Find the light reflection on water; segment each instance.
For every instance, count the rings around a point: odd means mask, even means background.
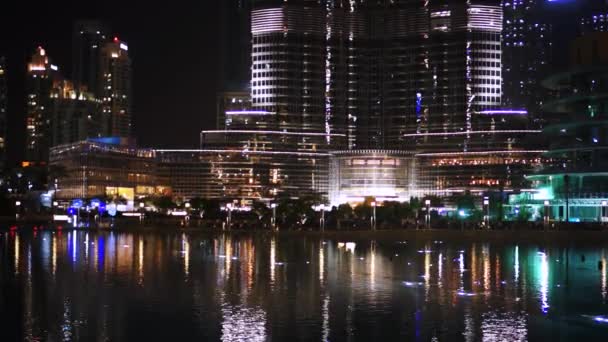
[[[0,335],[15,337],[19,340],[186,340],[258,341],[291,339],[302,340],[377,340],[524,341],[529,338],[596,339],[608,333],[605,326],[586,318],[608,315],[606,248],[570,248],[547,246],[452,242],[410,241],[406,243],[387,241],[327,241],[316,238],[261,235],[207,235],[200,233],[41,232],[37,234],[9,233],[0,235],[1,263],[0,317],[6,324]]]

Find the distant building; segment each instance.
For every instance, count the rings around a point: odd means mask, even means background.
[[[56,65],[51,64],[46,52],[42,47],[38,47],[29,61],[27,75],[27,100],[26,123],[26,144],[25,157],[28,162],[47,162],[49,150],[51,142],[51,130],[50,132],[51,119],[50,114],[52,106],[52,100],[51,96],[55,83],[61,79]]]
[[[534,0],[523,0],[521,1],[502,1],[504,15],[502,39],[503,91],[504,91],[503,102],[506,107],[518,109],[526,109],[533,113],[537,113],[546,94],[545,90],[540,85],[540,81],[547,76],[552,64],[553,36],[553,29],[546,12],[544,1]]]
[[[7,72],[6,59],[0,55],[0,173],[5,169],[7,160],[6,152],[7,130],[8,108],[8,99],[7,76]]]
[[[238,92],[234,91],[235,92],[222,92],[218,93],[217,98],[217,102],[216,129],[224,129],[226,122],[226,113],[229,112],[249,110],[251,107],[251,96],[249,91],[242,91]]]
[[[579,19],[579,35],[584,35],[588,33],[599,32],[608,32],[608,2],[604,0],[591,0],[584,4],[582,13]]]
[[[101,102],[91,94],[82,90],[78,91],[70,81],[65,80],[56,82],[51,94],[50,123],[50,147],[86,140],[90,138],[98,138],[102,136],[101,125]]]
[[[542,83],[554,94],[552,99],[543,105],[543,114],[547,122],[543,130],[543,134],[549,143],[548,152],[544,155],[547,160],[539,171],[529,176],[534,190],[511,198],[513,216],[525,209],[532,215],[532,219],[558,221],[608,221],[608,215],[608,123],[608,61],[608,33],[598,32],[586,34],[575,40],[571,47],[572,64],[569,70],[550,77]]]
[[[158,164],[153,150],[139,149],[130,145],[125,139],[115,138],[109,139],[105,138],[52,147],[50,155],[50,165],[62,170],[64,174],[59,176],[57,180],[56,198],[67,200],[78,198],[87,199],[105,197],[113,198],[119,197],[125,200],[128,208],[133,208],[134,199],[145,197],[154,196],[172,195],[167,180],[161,177]]]
[[[101,68],[102,54],[102,50],[105,44],[109,39],[109,31],[108,27],[99,21],[85,20],[75,22],[72,37],[72,47],[73,51],[72,58],[72,78],[75,89],[79,90],[81,89],[96,96],[100,93],[100,76],[102,76]]]
[[[97,97],[102,101],[102,111],[101,115],[102,125],[102,132],[104,136],[130,137],[132,125],[132,77],[131,60],[129,56],[128,45],[124,42],[115,37],[114,40],[104,43],[101,49],[101,59],[99,84]]]

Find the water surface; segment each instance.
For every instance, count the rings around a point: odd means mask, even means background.
[[[265,341],[269,340],[334,341],[445,341],[608,340],[608,319],[607,246],[588,247],[423,240],[387,241],[358,241],[324,240],[318,237],[231,234],[215,236],[202,233],[164,232],[65,232],[5,233],[0,235],[0,316],[2,323],[0,340],[55,341]]]

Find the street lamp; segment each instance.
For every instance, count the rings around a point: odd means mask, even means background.
[[[544,220],[545,224],[548,224],[550,219],[550,213],[549,215],[550,205],[550,201],[546,200],[544,202]]]
[[[429,199],[427,199],[426,201],[425,199],[426,213],[425,219],[426,223],[427,229],[430,229],[431,218],[430,213],[431,200]]]
[[[372,222],[372,230],[376,231],[376,210],[377,204],[374,200],[371,204],[373,211]]]
[[[272,211],[272,219],[271,226],[273,230],[276,230],[277,227],[276,222],[276,213],[277,205],[276,203],[272,203],[271,205]]]
[[[321,215],[320,226],[322,232],[324,232],[325,224],[325,206],[326,205],[322,204],[320,206]]]
[[[140,211],[140,215],[139,217],[140,223],[143,223],[144,217],[144,213],[145,203],[141,202],[139,204]]]
[[[232,207],[233,207],[232,203],[228,203],[226,206],[228,212],[227,221],[227,228],[230,229],[231,227],[231,215]]]
[[[15,213],[16,220],[19,220],[19,214],[20,208],[22,203],[20,201],[16,201],[15,203],[16,209],[16,215]]]

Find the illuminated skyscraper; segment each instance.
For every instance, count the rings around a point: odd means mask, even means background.
[[[256,2],[252,14],[252,108],[273,112],[277,129],[327,134],[327,142],[333,144],[331,137],[333,133],[348,134],[350,146],[354,141],[354,125],[359,109],[357,102],[362,95],[358,93],[360,84],[358,70],[360,66],[359,57],[363,56],[363,52],[357,50],[358,43],[363,37],[365,30],[364,21],[354,2],[329,2],[322,4],[317,1],[302,1],[291,2],[267,1]]]
[[[108,40],[108,28],[103,24],[97,21],[79,21],[75,23],[72,40],[73,57],[72,78],[76,89],[82,89],[93,94],[98,94],[100,72],[101,54],[102,48]]]
[[[504,102],[506,106],[529,110],[533,112],[538,111],[545,93],[539,83],[545,77],[550,70],[552,58],[552,26],[546,14],[543,1],[537,0],[507,1],[503,0],[502,4],[504,15],[503,42],[503,76]]]
[[[128,45],[116,37],[111,41],[102,45],[99,83],[97,96],[102,102],[102,111],[101,115],[102,125],[102,132],[104,136],[127,137],[131,135],[132,118],[131,107],[132,96],[131,81],[131,62],[128,51]]]
[[[27,101],[26,124],[26,147],[25,156],[27,161],[34,162],[47,162],[50,145],[50,127],[51,121],[50,114],[50,110],[52,103],[51,95],[55,81],[59,80],[58,66],[51,64],[46,52],[42,47],[38,47],[32,56],[28,65],[27,78]]]
[[[0,56],[0,171],[1,173],[6,165],[6,148],[7,126],[8,95],[7,86],[6,61],[4,57]]]

